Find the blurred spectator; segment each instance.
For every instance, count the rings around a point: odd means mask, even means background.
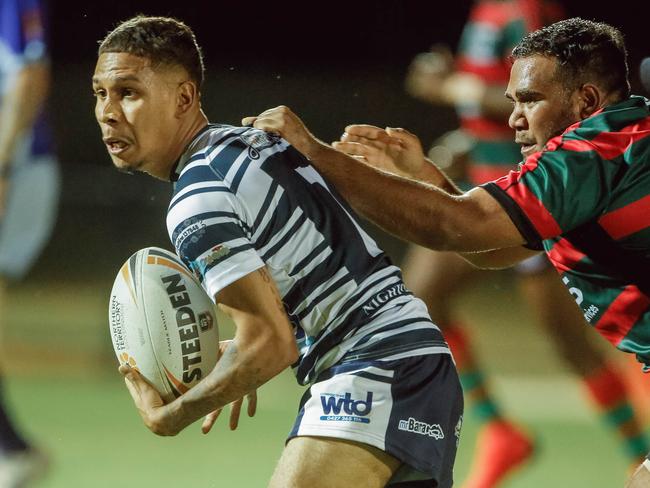
[[[25,275],[49,237],[54,223],[59,189],[59,175],[47,126],[43,116],[43,108],[48,92],[50,74],[45,36],[43,7],[38,0],[0,0],[0,320],[6,319],[6,306],[3,302],[7,282],[21,278]],[[23,487],[45,470],[47,463],[45,456],[19,433],[9,415],[6,403],[0,390],[0,488]]]

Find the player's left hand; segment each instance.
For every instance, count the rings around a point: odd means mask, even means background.
[[[230,404],[230,415],[229,426],[230,430],[236,430],[239,423],[240,413],[244,398],[240,398],[240,399]],[[205,416],[201,428],[202,432],[205,434],[209,433],[221,413],[222,409],[218,409]],[[256,390],[246,395],[247,403],[247,413],[249,417],[253,417],[255,415],[257,406],[257,395]]]
[[[341,140],[331,144],[335,149],[366,161],[370,165],[392,173],[417,179],[418,174],[425,163],[425,158],[420,141],[415,135],[402,128],[389,128],[383,129],[370,125],[356,124],[347,126]]]
[[[179,429],[175,428],[169,417],[165,413],[165,404],[160,394],[151,384],[147,382],[137,370],[130,367],[129,365],[124,364],[119,366],[119,371],[125,378],[125,384],[146,427],[154,433],[163,436],[172,436],[178,433]]]
[[[279,135],[285,139],[300,152],[309,159],[321,143],[312,135],[299,117],[286,106],[280,106],[267,110],[255,117],[246,117],[242,119],[242,125],[251,125],[255,128]]]

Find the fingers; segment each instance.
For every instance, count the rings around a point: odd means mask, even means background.
[[[366,144],[357,142],[333,142],[332,147],[338,151],[342,152],[351,156],[358,157],[363,157],[365,158],[377,152],[378,150]]]
[[[247,413],[249,417],[253,417],[255,415],[257,406],[257,393],[255,389],[254,391],[247,395]]]
[[[384,129],[374,126],[366,124],[354,124],[346,126],[345,133],[351,136],[358,136],[363,137],[369,139],[376,139],[380,138],[382,132],[384,132]]]
[[[127,388],[135,400],[140,397],[141,390],[140,386],[143,380],[139,373],[127,364],[120,365],[118,370],[124,377]]]
[[[416,136],[405,129],[401,128],[396,128],[386,127],[385,131],[388,136],[393,139],[405,144],[410,144],[416,141],[419,145],[419,140]]]
[[[222,409],[218,409],[206,415],[202,423],[201,428],[203,434],[208,434],[212,428],[222,411]]]
[[[232,342],[233,344],[233,339],[228,339],[230,340],[223,340],[219,342],[219,358],[223,355],[228,347],[229,347]]]
[[[266,110],[257,116],[249,116],[242,119],[242,125],[249,126],[269,132],[276,132],[279,136],[289,120],[297,119],[296,115],[287,107],[283,105]]]
[[[238,426],[243,400],[242,398],[230,404],[230,417],[229,426],[230,430],[236,430]],[[218,409],[205,416],[201,426],[202,433],[205,434],[209,433],[216,422],[222,411],[222,409]],[[253,390],[250,394],[246,395],[247,401],[247,416],[252,417],[255,415],[257,407],[257,392]]]
[[[258,118],[254,116],[250,116],[242,119],[241,124],[243,126],[253,126],[255,121]]]
[[[150,409],[159,407],[164,405],[162,398],[158,391],[150,384],[146,380],[138,371],[123,363],[119,368],[119,372],[124,375],[126,386],[134,401],[138,409],[144,412]]]
[[[230,419],[229,424],[230,430],[236,430],[239,420],[243,398],[230,404],[231,410],[230,415]]]
[[[379,129],[372,126],[358,126],[348,126],[341,137],[340,142],[356,142],[377,147],[383,149],[387,146],[400,147],[402,146],[401,139],[391,135],[384,129]],[[372,128],[367,131],[366,128]],[[346,131],[350,128],[350,132]]]

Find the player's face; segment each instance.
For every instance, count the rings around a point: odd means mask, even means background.
[[[142,171],[165,179],[169,174],[170,169],[179,154],[178,142],[177,89],[184,80],[184,73],[183,69],[153,68],[149,59],[126,53],[104,53],[99,56],[93,78],[93,91],[96,97],[95,116],[100,126],[104,143],[115,166],[120,169]]]
[[[511,70],[510,80],[506,92],[506,96],[513,101],[513,110],[508,123],[516,131],[515,140],[521,146],[521,154],[525,158],[541,150],[549,139],[560,134],[570,125],[580,120],[579,108],[576,102],[576,93],[569,93],[556,75],[557,62],[553,58],[538,55],[529,57],[516,59]]]

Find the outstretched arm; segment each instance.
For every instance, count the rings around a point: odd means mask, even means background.
[[[340,140],[332,144],[333,148],[365,162],[378,169],[411,179],[436,186],[453,195],[458,195],[462,193],[452,181],[436,166],[435,162],[425,157],[420,141],[416,136],[401,128],[389,128],[383,129],[370,125],[351,125],[346,127],[345,132]]]
[[[220,308],[232,318],[236,326],[236,333],[233,341],[227,346],[212,372],[185,394],[165,406],[156,399],[155,391],[135,370],[123,370],[126,376],[127,386],[147,427],[158,435],[175,435],[187,426],[202,417],[211,414],[204,432],[208,430],[216,416],[211,413],[249,394],[296,361],[298,353],[294,335],[274,282],[264,267],[227,286],[216,297]]]
[[[434,185],[415,181],[379,170],[316,139],[305,127],[301,120],[286,107],[278,107],[267,111],[257,117],[245,118],[244,122],[252,123],[257,128],[280,134],[311,160],[312,164],[329,180],[333,183],[346,200],[362,215],[389,232],[401,238],[432,249],[462,252],[473,252],[519,246],[526,242],[501,206],[490,194],[479,187],[464,194],[454,195]]]
[[[331,145],[336,149],[361,160],[376,168],[384,170],[391,173],[436,186],[452,195],[461,195],[462,193],[456,186],[435,163],[425,156],[418,138],[404,129],[389,128],[383,129],[368,125],[349,125],[339,142],[335,142]],[[487,269],[499,269],[511,266],[539,252],[523,248],[522,246],[478,252],[459,252],[459,255],[475,267]]]

